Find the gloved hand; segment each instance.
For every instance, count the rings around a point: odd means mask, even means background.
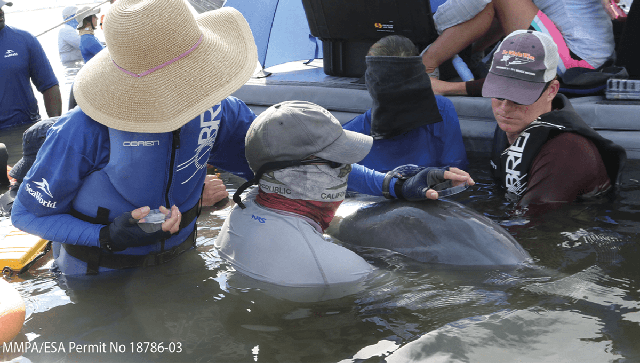
[[[444,179],[444,173],[448,168],[445,169],[430,167],[429,168],[425,168],[413,176],[405,180],[401,187],[395,189],[397,195],[400,188],[400,193],[399,198],[411,201],[415,201],[427,199],[427,191],[436,187],[440,190],[448,188],[452,186],[451,180]]]
[[[127,248],[149,245],[163,239],[169,238],[171,234],[178,231],[181,217],[177,207],[173,206],[171,211],[172,217],[165,221],[157,231],[150,233],[145,231],[138,225],[138,221],[146,216],[149,211],[148,207],[139,208],[131,212],[126,212],[114,219],[114,221],[100,230],[100,242],[101,248],[114,252],[121,251]],[[170,213],[166,208],[161,207],[163,209]],[[140,218],[132,216],[135,215]]]
[[[390,172],[398,179],[395,185],[394,192],[398,198],[413,201],[438,198],[438,191],[450,190],[455,186],[474,185],[475,183],[468,173],[456,168],[439,168],[433,167],[425,168],[414,165],[403,165]]]

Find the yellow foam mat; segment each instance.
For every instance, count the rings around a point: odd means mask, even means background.
[[[19,230],[11,225],[8,221],[3,221],[0,225],[0,270],[8,267],[17,272],[27,265],[42,253],[47,246],[48,241]]]

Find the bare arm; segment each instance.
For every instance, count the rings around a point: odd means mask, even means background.
[[[43,92],[43,97],[47,114],[49,118],[50,117],[60,116],[62,112],[61,94],[60,93],[59,85],[56,85]]]
[[[465,96],[467,95],[466,86],[466,82],[451,82],[439,80],[435,78],[431,78],[431,83],[434,94],[439,95],[454,95]]]

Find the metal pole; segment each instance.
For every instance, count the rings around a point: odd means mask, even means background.
[[[47,30],[40,34],[36,35],[36,37],[38,37],[60,26],[64,24],[65,24],[75,18],[73,17],[72,17],[57,25]],[[88,11],[92,10],[112,0],[106,0],[96,5],[90,9],[86,10]]]

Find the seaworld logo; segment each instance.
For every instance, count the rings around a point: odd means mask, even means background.
[[[39,192],[32,189],[29,183],[26,183],[26,189],[27,193],[34,197],[38,202],[40,204],[45,207],[50,208],[56,208],[56,202],[48,201],[44,199],[42,193]],[[43,177],[42,182],[34,182],[38,188],[45,192],[48,196],[53,197],[49,189],[49,186],[46,180]]]
[[[18,53],[17,53],[12,50],[7,50],[4,56],[4,58],[12,57],[17,56],[18,56]]]
[[[52,198],[54,197],[50,191],[50,188],[48,182],[43,177],[42,182],[34,182],[38,187],[38,189],[40,189],[46,193],[46,194]]]

